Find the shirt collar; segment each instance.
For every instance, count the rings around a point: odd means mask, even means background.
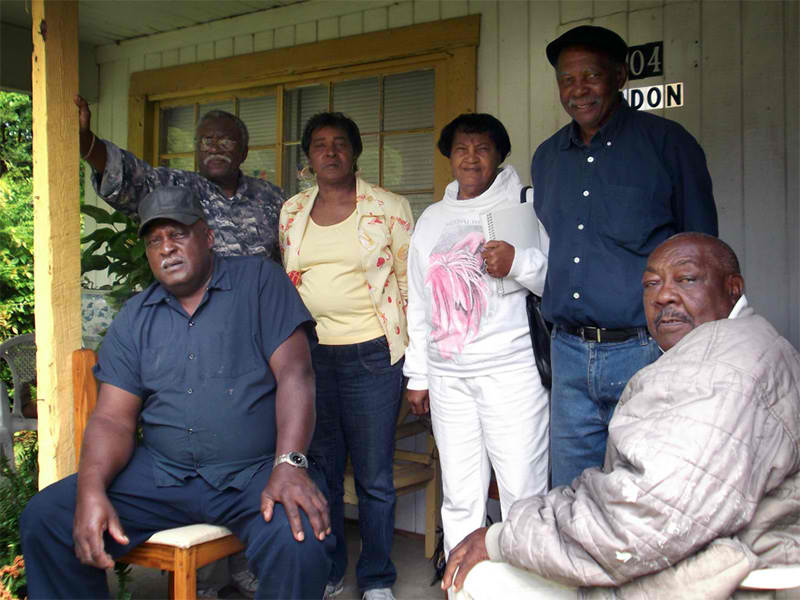
[[[230,278],[227,264],[225,258],[214,253],[214,265],[212,274],[208,289],[231,290]],[[171,296],[159,282],[155,282],[155,287],[152,288],[147,298],[143,301],[142,305],[145,306],[157,304],[165,301]]]
[[[737,301],[729,314],[728,319],[734,319],[740,316],[741,312],[749,306],[748,302],[744,293]],[[659,348],[663,354],[664,353],[663,349]]]
[[[243,196],[247,190],[248,182],[246,177],[241,169],[238,170],[237,188],[234,194],[230,199],[237,198]],[[221,186],[208,178],[204,178],[207,182],[209,187],[213,187],[217,188],[217,192],[221,195],[227,198],[226,194],[222,190]]]
[[[743,310],[748,306],[748,302],[744,293],[737,301],[730,313],[728,317],[729,319],[733,319],[738,317]]]
[[[632,110],[620,92],[618,92],[619,98],[618,97],[619,104],[609,119],[593,137],[590,144],[604,140],[609,141],[614,138],[624,122]],[[572,144],[581,149],[585,146],[581,134],[579,125],[573,120],[565,130],[565,134],[562,138],[559,146],[561,150],[567,150]]]

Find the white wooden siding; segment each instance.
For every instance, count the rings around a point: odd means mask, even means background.
[[[529,177],[529,160],[536,147],[568,120],[557,99],[553,72],[544,55],[545,44],[576,24],[591,23],[613,28],[631,44],[663,40],[665,77],[636,81],[633,86],[682,81],[685,87],[685,106],[658,112],[683,124],[704,146],[713,180],[720,219],[720,235],[738,251],[752,304],[796,345],[800,346],[800,224],[798,136],[798,36],[800,13],[797,2],[630,0],[574,0],[531,2],[516,0],[352,0],[341,1],[315,0],[305,3],[97,48],[96,56],[100,69],[100,102],[92,107],[96,132],[124,146],[127,133],[127,93],[131,72],[313,42],[469,14],[481,14],[481,41],[478,53],[477,110],[495,114],[505,123],[512,137],[512,153],[508,160],[526,181]],[[422,495],[399,499],[397,527],[423,531]]]

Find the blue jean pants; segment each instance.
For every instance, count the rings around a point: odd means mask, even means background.
[[[181,486],[157,487],[154,482],[152,457],[146,449],[139,446],[128,464],[106,490],[130,543],[124,547],[105,534],[105,549],[114,559],[148,539],[154,531],[202,522],[227,526],[244,544],[249,565],[260,581],[256,598],[308,598],[319,599],[322,595],[330,568],[334,542],[332,536],[321,542],[316,539],[305,513],[300,510],[305,536],[304,542],[297,542],[292,535],[282,504],[276,504],[272,520],[265,523],[260,509],[261,495],[271,473],[271,463],[260,469],[243,490],[232,489],[217,490],[198,476],[190,478]],[[42,490],[27,505],[19,525],[26,567],[29,598],[109,598],[105,570],[81,564],[75,556],[72,536],[76,497],[76,476],[72,475]],[[313,466],[308,472],[324,493],[325,485],[320,473]]]
[[[585,469],[591,467],[602,467],[605,455],[608,425],[620,396],[630,378],[640,369],[656,360],[661,354],[655,341],[642,328],[638,335],[625,341],[615,343],[586,341],[555,326],[552,333],[551,360],[553,377],[551,392],[551,486],[568,485]]]
[[[396,579],[396,569],[390,557],[393,537],[396,496],[393,481],[393,459],[396,423],[402,392],[402,359],[391,366],[388,345],[384,336],[365,342],[348,345],[318,345],[312,352],[312,361],[316,379],[316,428],[309,452],[323,467],[330,492],[330,510],[332,529],[337,542],[329,581],[338,581],[344,576],[347,565],[347,551],[344,533],[343,479],[348,452],[352,461],[357,497],[361,543],[361,552],[356,568],[357,581],[361,591],[392,586]]]

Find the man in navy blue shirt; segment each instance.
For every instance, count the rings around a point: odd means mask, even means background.
[[[327,501],[315,483],[323,481],[304,455],[314,427],[314,386],[309,344],[314,338],[313,320],[280,266],[258,257],[220,257],[213,253],[214,235],[205,222],[200,203],[189,188],[161,187],[149,194],[138,208],[148,261],[157,282],[128,302],[115,319],[101,347],[95,373],[100,383],[98,404],[86,427],[79,472],[41,491],[27,506],[21,526],[30,598],[82,598],[109,597],[104,571],[116,558],[147,539],[155,531],[200,522],[226,525],[245,544],[250,565],[259,580],[257,598],[320,598],[326,584],[332,548]],[[137,425],[142,427],[142,444],[135,446]]]
[[[641,300],[640,278],[650,252],[672,234],[695,230],[717,236],[717,215],[704,153],[693,137],[678,123],[629,108],[619,91],[627,81],[626,44],[616,33],[600,27],[581,26],[568,31],[547,46],[546,53],[555,70],[561,103],[573,121],[539,146],[531,166],[535,208],[550,237],[547,279],[543,295],[543,313],[554,326],[552,339],[551,448],[552,486],[568,484],[587,467],[603,465],[608,423],[618,399],[631,375],[659,357],[659,350],[647,332]]]

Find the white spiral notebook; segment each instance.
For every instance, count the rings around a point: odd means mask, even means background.
[[[540,243],[538,221],[531,201],[480,214],[484,236],[486,240],[500,240],[508,243],[517,249],[535,247],[540,248]],[[513,279],[508,277],[496,279],[498,294],[503,295],[523,289],[525,288]]]

